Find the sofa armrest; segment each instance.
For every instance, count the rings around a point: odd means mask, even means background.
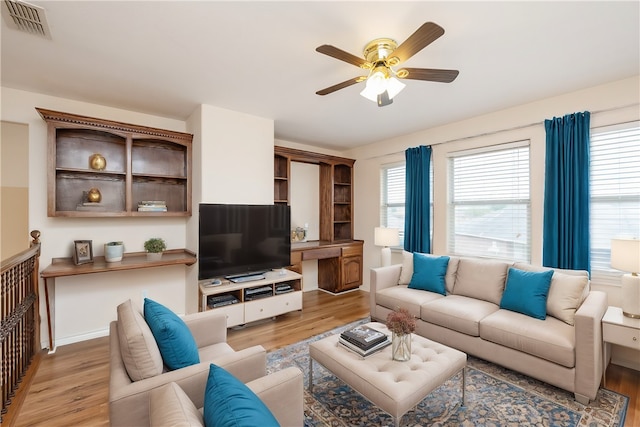
[[[262,346],[257,345],[242,350],[224,354],[214,358],[210,361],[203,361],[201,362],[214,363],[222,367],[244,383],[257,379],[266,375],[266,351]]]
[[[209,362],[194,365],[135,382],[118,388],[110,387],[109,392],[109,403],[110,425],[115,426],[149,425],[149,393],[154,389],[171,382],[176,382],[192,400],[199,397],[202,401],[209,372]]]
[[[576,399],[586,401],[594,399],[599,388],[603,372],[602,335],[601,321],[607,309],[608,302],[606,293],[599,291],[590,291],[587,297],[575,313],[575,330],[576,364],[575,387]]]
[[[195,313],[183,316],[183,320],[190,330],[193,336],[198,348],[204,347],[218,343],[226,342],[227,338],[227,316],[214,310]]]
[[[375,313],[375,307],[376,303],[375,300],[377,291],[386,288],[398,285],[400,277],[402,265],[400,264],[395,264],[390,266],[374,268],[371,268],[370,273],[370,309],[372,314]]]
[[[290,367],[247,383],[247,385],[265,404],[270,410],[282,426],[300,426],[304,425],[303,418],[304,405],[303,400],[303,375],[299,368],[294,367]]]

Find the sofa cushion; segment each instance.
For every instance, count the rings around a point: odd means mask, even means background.
[[[405,284],[382,289],[376,292],[376,304],[391,310],[401,307],[408,309],[411,314],[415,317],[420,317],[422,303],[423,304],[437,299],[444,298],[441,294],[425,291],[413,289],[409,289]]]
[[[551,284],[547,300],[547,314],[565,322],[570,325],[574,325],[575,313],[589,293],[589,277],[587,271],[579,270],[553,269],[554,273],[552,277]],[[529,264],[517,263],[514,267],[529,271],[547,271],[551,269],[546,267],[534,266]]]
[[[422,320],[434,324],[472,336],[480,336],[479,324],[482,319],[498,310],[498,306],[492,303],[485,301],[467,297],[455,295],[450,295],[445,297],[426,303],[421,306],[421,312],[420,316]]]
[[[402,254],[403,261],[399,280],[397,284],[404,285],[408,285],[412,279],[413,273],[413,252],[403,251]]]
[[[127,373],[132,381],[138,381],[147,378],[154,377],[161,374],[163,370],[163,366],[162,357],[153,335],[150,329],[142,315],[138,310],[134,308],[131,299],[117,306],[117,324],[118,338],[120,346],[122,359]]]
[[[551,282],[547,303],[547,313],[552,316],[570,325],[574,325],[575,313],[586,297],[585,292],[588,296],[589,280],[588,276],[567,275],[562,273],[554,272]]]
[[[504,346],[548,360],[566,367],[571,368],[575,366],[575,331],[573,327],[553,317],[549,316],[543,321],[511,311],[502,309],[484,318],[480,323],[480,337],[484,339]]]
[[[460,295],[483,300],[499,305],[502,297],[507,274],[507,269],[512,264],[502,261],[476,259],[463,257],[459,259],[456,275],[455,284],[453,290],[453,294]]]
[[[501,300],[500,307],[509,310],[517,312],[542,320],[546,318],[547,299],[553,271],[537,272],[520,270],[515,268],[509,268],[504,292]]]
[[[411,289],[415,289],[424,290],[446,295],[445,277],[450,257],[446,256],[436,256],[428,254],[413,253],[414,263],[413,268],[414,272],[411,281],[408,286]]]
[[[413,273],[413,253],[405,251],[403,251],[403,260],[400,277],[398,283],[401,285],[408,285],[412,279]],[[450,255],[445,277],[446,292],[449,294],[453,292],[458,264],[460,258],[455,256],[451,256]]]
[[[192,427],[204,425],[203,416],[183,390],[174,381],[165,385],[151,390],[149,398],[149,411],[150,427],[161,426]]]
[[[152,300],[145,298],[144,303],[144,316],[150,328],[157,343],[164,362],[170,370],[178,369],[195,364],[200,362],[197,345],[187,325],[174,313],[166,307]]]
[[[224,369],[211,363],[204,399],[204,420],[207,427],[221,426],[228,427],[279,426],[277,420],[263,402],[245,385]]]

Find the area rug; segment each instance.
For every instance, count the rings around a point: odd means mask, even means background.
[[[431,393],[413,410],[404,415],[401,420],[401,426],[515,426],[526,425],[549,426],[623,426],[629,398],[616,392],[601,388],[595,400],[588,405],[582,405],[574,400],[573,394],[555,387],[483,360],[469,356],[467,366],[466,406],[460,407],[461,373],[453,377]],[[368,321],[364,319],[283,348],[267,353],[267,371],[272,372],[291,366],[297,366],[304,374],[305,427],[337,426],[393,426],[393,419],[316,362],[313,366],[314,387],[312,395],[307,391],[309,362],[308,345],[312,342]]]

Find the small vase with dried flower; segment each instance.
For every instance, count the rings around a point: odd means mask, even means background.
[[[402,361],[408,361],[411,357],[411,334],[415,331],[416,323],[415,319],[406,308],[399,308],[387,315],[386,324],[387,328],[392,332],[392,356],[393,360]]]

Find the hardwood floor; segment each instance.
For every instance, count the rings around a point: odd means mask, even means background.
[[[60,347],[54,355],[43,354],[31,385],[20,409],[10,408],[10,416],[6,417],[3,426],[109,426],[108,405],[108,337],[91,340]],[[238,350],[260,343],[267,351],[279,348],[367,316],[369,312],[369,294],[361,291],[355,291],[336,296],[319,291],[304,292],[303,311],[290,313],[279,317],[272,321],[265,321],[240,329],[231,329],[228,333],[228,341],[232,347]],[[640,426],[640,372],[610,364],[607,374],[607,387],[631,397],[625,426]]]

